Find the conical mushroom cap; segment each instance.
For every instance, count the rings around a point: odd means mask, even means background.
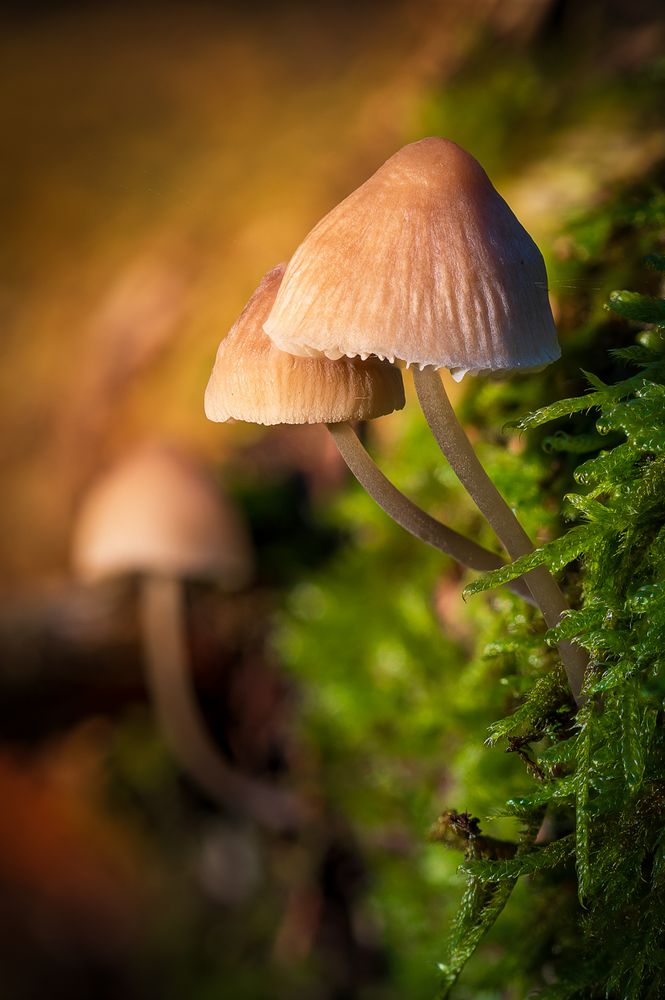
[[[546,365],[561,355],[547,295],[547,277],[542,255],[475,159],[451,141],[433,137],[405,146],[320,222],[303,241],[290,262],[265,329],[278,348],[300,355],[322,354],[330,358],[370,354],[421,366],[448,367],[456,374],[530,369]]]
[[[286,265],[280,264],[265,275],[234,326],[220,344],[205,395],[205,411],[208,418],[218,422],[235,419],[267,425],[333,423],[374,418],[402,408],[405,402],[401,373],[389,364],[374,358],[366,362],[344,358],[335,362],[325,358],[301,358],[278,350],[263,331],[263,325],[273,305]]]
[[[215,578],[230,587],[242,586],[251,576],[253,561],[248,534],[239,512],[221,493],[207,470],[189,457],[170,447],[153,444],[140,448],[111,469],[96,482],[84,499],[75,528],[72,555],[73,565],[82,577],[91,580],[134,572],[196,578]]]

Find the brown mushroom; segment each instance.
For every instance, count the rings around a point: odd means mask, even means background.
[[[208,418],[217,421],[237,419],[266,424],[326,423],[346,463],[364,488],[394,520],[415,536],[447,553],[464,565],[483,571],[501,566],[499,557],[432,518],[395,488],[373,462],[350,425],[350,421],[369,419],[383,415],[405,405],[401,376],[398,369],[375,358],[365,361],[356,359],[298,358],[277,349],[261,329],[275,300],[286,266],[281,264],[266,274],[228,335],[220,342],[214,367],[205,393],[205,408]],[[520,579],[511,588],[522,597],[530,597]]]
[[[467,373],[504,375],[539,369],[559,357],[560,351],[547,295],[547,276],[541,253],[475,159],[452,142],[434,136],[404,147],[316,226],[293,255],[265,329],[277,347],[299,355],[380,357],[414,366],[414,381],[426,419],[451,465],[513,559],[534,551],[531,541],[483,469],[455,415],[435,368],[448,367],[457,379]],[[555,626],[568,607],[552,575],[542,566],[524,578],[549,627]],[[579,701],[587,658],[581,648],[562,641],[558,647],[574,697]]]

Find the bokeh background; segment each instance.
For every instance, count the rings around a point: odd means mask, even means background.
[[[637,190],[657,192],[665,165],[665,19],[656,0],[384,0],[373,3],[33,3],[9,5],[0,37],[1,258],[0,315],[2,333],[0,483],[0,689],[0,995],[15,1000],[66,997],[426,998],[434,992],[437,951],[460,895],[455,858],[426,843],[427,828],[455,791],[457,806],[490,813],[492,774],[514,763],[485,760],[484,784],[472,776],[483,758],[484,720],[475,718],[472,661],[476,632],[491,630],[491,604],[461,602],[459,572],[393,529],[354,486],[321,428],[273,429],[207,423],[201,401],[217,346],[265,271],[290,255],[312,225],[402,144],[433,133],[455,139],[478,158],[546,254],[565,355],[556,389],[572,395],[580,367],[594,368],[603,298],[627,273],[623,232],[643,252],[639,224],[607,211]],[[77,514],[97,476],[147,441],[167,443],[203,465],[242,512],[256,553],[253,581],[230,594],[219,581],[187,583],[188,641],[200,705],[221,754],[236,772],[299,799],[298,817],[276,830],[231,796],[213,802],[176,765],[155,722],[145,685],[135,579],[92,585],[78,579],[70,559]],[[483,529],[445,471],[412,406],[367,430],[372,448],[404,488],[477,536]],[[505,941],[487,948],[486,967],[458,996],[523,996],[492,988],[492,970],[506,958]],[[515,471],[536,490],[543,466],[528,463],[515,441],[505,449],[505,489]],[[538,403],[539,386],[527,379],[524,389],[498,388],[517,414]],[[533,514],[529,529],[540,540],[557,530],[557,509]],[[582,240],[570,235],[580,219],[587,220]],[[477,425],[479,440],[501,432]]]

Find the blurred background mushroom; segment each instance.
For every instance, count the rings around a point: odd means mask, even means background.
[[[138,576],[142,633],[149,686],[163,735],[179,762],[206,793],[226,807],[234,808],[275,829],[294,825],[300,819],[295,799],[263,784],[252,781],[230,767],[208,733],[204,718],[198,706],[190,664],[185,598],[186,580],[211,579],[230,591],[247,585],[254,569],[250,538],[240,513],[223,494],[205,468],[175,448],[151,443],[130,453],[95,483],[82,503],[73,538],[73,565],[81,577],[93,582],[125,575]]]

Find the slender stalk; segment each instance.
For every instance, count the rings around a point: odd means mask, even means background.
[[[434,519],[399,491],[383,474],[366,451],[349,423],[328,424],[327,426],[343,458],[350,470],[366,491],[393,520],[413,535],[450,556],[466,567],[483,572],[497,569],[504,564],[500,557]],[[534,603],[533,598],[524,581],[522,577],[508,584],[508,588],[530,603]]]
[[[230,807],[236,806],[262,824],[274,829],[291,829],[302,819],[299,805],[292,795],[240,774],[225,761],[208,733],[205,720],[197,704],[190,677],[182,586],[178,580],[170,577],[146,576],[141,584],[141,617],[148,686],[164,738],[175,758],[192,779],[215,801]]]
[[[454,412],[438,372],[430,368],[421,371],[416,368],[414,372],[414,382],[423,413],[441,449],[458,477],[491,526],[513,560],[533,551],[534,547],[518,520],[483,468]],[[554,627],[568,606],[554,578],[545,567],[540,567],[525,575],[524,579],[549,627]],[[561,641],[558,647],[572,693],[577,703],[581,703],[581,691],[588,659],[585,651],[569,642]]]

